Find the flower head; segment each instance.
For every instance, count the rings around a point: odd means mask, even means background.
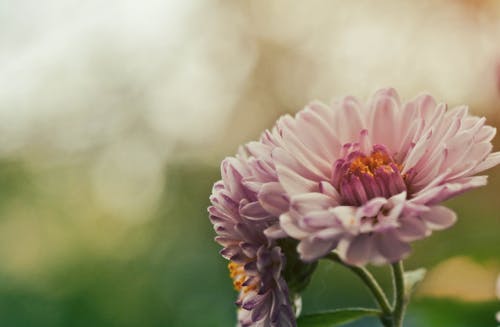
[[[377,92],[365,105],[350,96],[329,106],[314,102],[294,117],[286,116],[280,119],[270,134],[276,146],[271,152],[279,182],[289,199],[289,208],[280,215],[280,228],[288,235],[300,241],[298,250],[303,260],[312,262],[336,248],[346,263],[355,264],[395,262],[405,257],[410,251],[410,242],[429,236],[432,231],[447,228],[455,222],[456,215],[438,203],[469,190],[486,184],[486,176],[473,176],[500,163],[500,152],[492,153],[491,141],[497,130],[485,124],[485,119],[469,115],[467,107],[463,106],[448,110],[445,104],[437,104],[430,95],[422,95],[402,104],[394,89],[384,89]],[[276,206],[272,197],[260,198],[262,207]]]
[[[272,185],[276,178],[273,168],[270,164],[270,146],[260,143],[254,143],[247,146],[247,152],[259,152],[259,159],[247,154],[243,149],[238,157],[225,159],[221,166],[222,180],[214,184],[211,199],[212,204],[209,208],[210,218],[218,235],[215,240],[224,247],[221,251],[222,256],[230,260],[228,267],[230,276],[233,280],[234,288],[240,293],[236,303],[238,307],[238,321],[240,326],[260,326],[264,327],[283,326],[296,326],[295,319],[290,300],[288,287],[282,275],[284,267],[284,255],[275,241],[269,241],[264,234],[264,230],[278,223],[278,218],[263,208],[257,199],[257,194],[266,184],[268,189],[280,191],[279,185]]]

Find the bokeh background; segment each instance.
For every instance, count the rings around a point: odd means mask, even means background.
[[[378,87],[395,86],[403,99],[427,90],[450,105],[469,104],[473,113],[486,116],[490,125],[500,126],[500,2],[494,0],[350,1],[297,1],[283,0],[261,1],[173,0],[167,1],[99,0],[0,0],[0,325],[10,327],[53,326],[235,326],[235,295],[206,213],[211,186],[219,177],[218,162],[235,152],[239,144],[255,139],[281,115],[298,111],[312,99],[328,102],[347,93],[365,99]],[[407,268],[427,267],[431,271],[417,293],[408,313],[407,326],[495,326],[494,314],[500,307],[493,288],[500,269],[500,169],[491,170],[489,186],[469,193],[448,203],[461,217],[454,228],[417,243]],[[323,262],[303,298],[305,312],[351,305],[373,305],[362,285],[341,267]],[[386,287],[390,287],[386,268],[373,268]],[[351,326],[376,326],[374,320],[363,320]]]

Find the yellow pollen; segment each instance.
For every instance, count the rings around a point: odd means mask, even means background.
[[[348,171],[350,173],[363,174],[367,174],[373,176],[376,169],[381,167],[388,172],[393,172],[393,169],[388,165],[393,162],[391,158],[388,155],[381,151],[377,151],[368,156],[361,155],[354,159],[351,164]],[[401,170],[400,164],[396,166]]]
[[[239,292],[239,291],[243,291],[245,294],[249,291],[257,289],[257,282],[254,282],[248,285],[244,286],[243,285],[249,278],[246,273],[242,264],[240,264],[230,261],[229,265],[228,263],[229,274],[233,282],[234,289]]]

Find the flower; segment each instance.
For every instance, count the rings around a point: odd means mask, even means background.
[[[259,326],[263,327],[296,326],[295,318],[292,308],[287,284],[282,275],[285,259],[281,249],[273,240],[269,241],[264,234],[265,229],[278,223],[278,218],[258,204],[257,193],[265,187],[279,190],[279,185],[272,185],[277,178],[274,171],[274,166],[270,166],[270,146],[259,142],[254,142],[246,146],[246,151],[242,149],[237,157],[228,158],[223,161],[221,167],[222,180],[214,184],[211,199],[212,206],[209,207],[210,219],[217,234],[216,241],[224,247],[221,251],[222,256],[230,260],[228,265],[234,288],[240,293],[236,303],[238,307],[238,320],[239,326]],[[259,158],[253,157],[252,152],[260,154]]]
[[[312,103],[294,117],[286,116],[280,118],[270,134],[275,146],[272,156],[279,182],[289,199],[289,208],[280,215],[281,232],[276,227],[266,233],[270,236],[279,237],[283,232],[300,241],[297,249],[304,261],[313,261],[336,249],[345,262],[355,265],[395,262],[407,256],[411,249],[409,243],[428,236],[435,230],[442,230],[454,224],[456,217],[454,212],[439,203],[466,191],[486,184],[487,176],[473,176],[500,163],[500,152],[492,153],[492,140],[497,130],[485,124],[485,119],[469,115],[467,106],[461,106],[448,111],[445,104],[439,104],[429,95],[421,95],[403,104],[394,89],[381,89],[364,105],[353,97],[347,96],[330,107],[319,103]],[[262,207],[278,207],[272,197],[259,197]]]

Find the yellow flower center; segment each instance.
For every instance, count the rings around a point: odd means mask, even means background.
[[[349,168],[348,172],[353,173],[357,175],[363,174],[367,174],[374,177],[375,170],[380,167],[388,172],[392,172],[393,170],[391,166],[388,164],[393,163],[392,159],[385,153],[381,151],[375,151],[369,156],[361,155],[354,159],[351,164]],[[401,171],[401,168],[398,164],[397,166]]]
[[[238,292],[243,291],[243,294],[253,290],[257,289],[257,281],[252,282],[246,285],[243,284],[249,280],[249,278],[244,269],[244,265],[240,264],[230,261],[228,265],[229,274],[233,282],[234,289],[238,291]]]

